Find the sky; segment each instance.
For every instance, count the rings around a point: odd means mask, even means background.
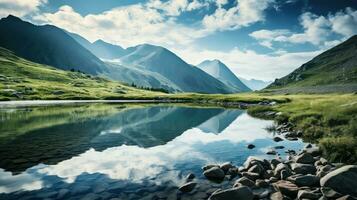
[[[190,64],[196,65],[205,60],[219,59],[224,63],[238,76],[250,79],[271,80],[284,76],[322,52],[342,42],[357,33],[357,0],[145,0],[4,0],[0,0],[0,17],[5,17],[10,14],[17,16],[36,24],[51,24],[75,33],[79,34],[92,42],[98,39],[124,47],[128,47],[146,43],[162,46],[172,51]]]

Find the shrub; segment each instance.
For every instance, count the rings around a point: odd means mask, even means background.
[[[335,137],[326,137],[322,139],[319,141],[319,145],[325,157],[332,162],[339,162],[352,163],[356,164],[357,162],[357,138],[351,136],[343,135],[345,136]]]

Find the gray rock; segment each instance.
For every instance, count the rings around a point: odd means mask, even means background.
[[[354,198],[348,195],[346,195],[337,199],[338,200],[357,200],[357,198]]]
[[[292,165],[291,163],[292,170],[297,174],[304,174],[302,175],[311,174],[315,174],[316,172],[316,167],[314,165],[310,164],[293,163]]]
[[[269,187],[269,183],[266,181],[261,179],[257,179],[259,180],[256,180],[255,184],[257,187],[264,188]]]
[[[299,198],[297,199],[318,199],[323,195],[320,193],[315,193],[311,191],[307,190],[299,190],[298,193],[297,197]]]
[[[282,141],[284,140],[280,137],[277,136],[272,139],[276,142],[278,142]]]
[[[290,198],[285,196],[280,192],[274,192],[276,193],[272,193],[270,196],[270,200],[290,200]]]
[[[246,177],[242,177],[238,179],[235,183],[235,184],[239,184],[245,186],[251,187],[255,186],[255,185],[254,181],[253,181]]]
[[[281,180],[286,180],[289,176],[293,175],[292,174],[291,170],[288,170],[284,169],[283,171],[282,169],[280,176]]]
[[[336,199],[342,197],[343,195],[330,188],[326,187],[321,187],[321,191],[324,197],[330,199]]]
[[[194,189],[197,184],[198,183],[193,182],[189,182],[185,184],[180,187],[179,188],[180,191],[186,193],[186,192],[190,192]]]
[[[271,155],[275,155],[278,153],[273,149],[271,149],[267,151],[266,154]]]
[[[280,178],[281,174],[281,171],[284,170],[290,170],[290,169],[287,164],[281,163],[279,163],[276,167],[274,171],[274,176],[278,178]]]
[[[282,163],[282,160],[280,160],[275,158],[273,159],[272,159],[270,163],[271,163],[273,169],[275,169],[276,168],[278,164]]]
[[[273,184],[273,187],[278,191],[279,191],[284,195],[291,197],[296,197],[299,189],[298,186],[293,183],[283,180],[281,180]]]
[[[321,177],[320,183],[322,187],[328,187],[342,194],[346,195],[350,195],[354,197],[357,197],[357,165],[348,165],[343,167],[342,167],[331,172],[326,175],[322,178]]]
[[[201,168],[205,171],[214,167],[219,167],[219,165],[211,164],[209,165],[207,165]]]
[[[254,199],[263,199],[269,197],[270,192],[271,194],[271,189],[267,188],[257,188],[259,189],[254,189],[252,190],[254,197]]]
[[[223,163],[220,167],[225,173],[231,168],[234,166],[229,162],[225,162],[227,163]]]
[[[305,145],[304,149],[312,148],[312,144],[309,143]]]
[[[299,186],[301,187],[302,186],[310,186],[308,187],[315,186],[319,186],[319,181],[320,181],[319,177],[312,175],[301,175],[303,176],[299,176],[295,178],[294,183]]]
[[[248,172],[243,172],[242,175],[244,177],[250,178],[249,179],[254,181],[260,178],[260,175],[256,173]]]
[[[221,168],[217,167],[213,167],[205,171],[204,172],[203,174],[209,179],[218,180],[223,180],[225,176],[225,173]]]
[[[249,188],[245,186],[240,186],[242,187],[238,187],[225,190],[220,190],[213,193],[209,198],[209,200],[232,200],[236,199],[243,200],[253,200],[254,196],[252,192]]]
[[[248,172],[256,173],[260,175],[262,175],[265,171],[264,167],[260,164],[258,163],[254,165],[248,169]]]
[[[295,157],[295,161],[296,163],[309,164],[313,164],[315,162],[314,158],[311,154],[307,153],[304,153]]]
[[[314,158],[316,156],[320,156],[321,154],[321,152],[319,148],[317,147],[313,147],[311,148],[305,149],[305,152],[311,154]]]
[[[186,182],[188,182],[194,179],[195,177],[196,176],[192,173],[189,173],[186,177]]]

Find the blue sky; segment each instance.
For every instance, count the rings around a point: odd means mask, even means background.
[[[0,16],[2,17],[12,14],[37,24],[52,24],[72,32],[78,33],[91,41],[99,39],[125,47],[146,43],[164,46],[177,54],[190,64],[197,64],[206,59],[219,59],[230,67],[235,74],[242,77],[269,80],[282,77],[323,51],[343,41],[357,33],[357,0],[351,0],[190,0],[150,0],[144,1],[132,0],[27,0],[0,0]]]

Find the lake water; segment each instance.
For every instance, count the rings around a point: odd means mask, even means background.
[[[245,111],[234,109],[192,107],[183,105],[105,104],[95,104],[43,106],[39,107],[0,108],[0,199],[164,199],[207,199],[210,193],[219,188],[230,187],[234,181],[225,181],[221,183],[210,182],[203,177],[201,167],[206,164],[215,164],[231,161],[236,165],[242,165],[248,156],[273,158],[265,154],[268,149],[281,144],[286,148],[277,151],[283,156],[286,149],[299,150],[305,145],[300,141],[284,141],[277,143],[272,140],[275,134],[267,132],[266,128],[272,126],[274,122],[250,117]],[[185,176],[189,173],[195,173],[198,185],[195,190],[188,194],[182,194],[176,189],[185,182]],[[249,151],[246,146],[251,143],[257,147]]]

